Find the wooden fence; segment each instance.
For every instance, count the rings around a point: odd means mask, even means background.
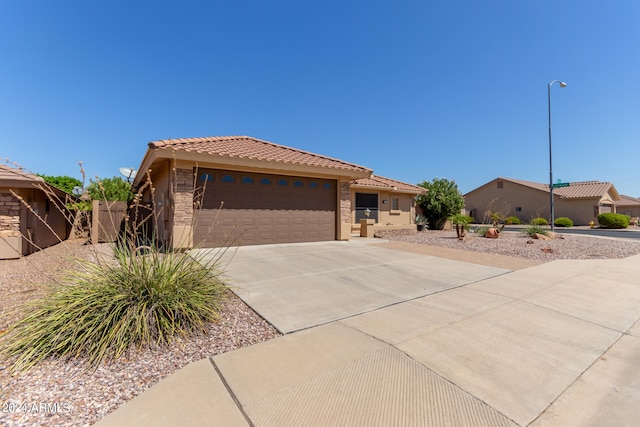
[[[114,242],[117,238],[124,220],[127,208],[127,203],[123,201],[101,201],[93,200],[92,205],[91,238],[92,243]]]

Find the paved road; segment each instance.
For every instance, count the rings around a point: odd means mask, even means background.
[[[554,231],[565,234],[572,234],[585,235],[599,237],[618,238],[640,240],[640,228],[619,230],[601,229],[596,228],[592,229],[588,228],[562,228],[556,227]],[[505,231],[520,231],[523,227],[505,227]]]

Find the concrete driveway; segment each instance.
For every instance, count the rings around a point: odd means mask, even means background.
[[[241,247],[234,251],[228,251],[220,260],[225,267],[228,281],[236,294],[282,333],[289,333],[349,317],[443,291],[455,288],[507,273],[508,270],[382,248],[371,244],[380,240],[356,239],[351,241],[342,241],[295,244],[266,245]]]
[[[349,426],[637,426],[640,419],[640,255],[620,260],[561,260],[510,272],[500,269],[386,249],[355,241],[300,245],[241,248],[229,263],[228,274],[235,279],[238,293],[281,330],[289,333],[279,338],[188,365],[99,422],[98,426]]]

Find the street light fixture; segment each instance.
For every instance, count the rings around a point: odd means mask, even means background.
[[[552,80],[548,85],[548,113],[549,135],[549,159],[550,179],[549,183],[550,191],[550,200],[551,222],[551,231],[554,232],[554,222],[555,218],[554,211],[553,188],[553,182],[552,159],[552,141],[551,118],[551,87],[554,83],[558,82],[561,88],[568,86],[565,82],[558,80]]]

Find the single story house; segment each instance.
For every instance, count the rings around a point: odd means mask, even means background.
[[[629,196],[624,195],[620,195],[620,200],[616,202],[616,206],[617,212],[623,214],[628,215],[632,218],[632,222],[635,222],[638,226],[638,218],[640,218],[640,198],[636,198]]]
[[[26,255],[55,244],[67,238],[70,231],[70,227],[63,213],[56,207],[57,203],[50,199],[52,195],[64,201],[66,193],[47,184],[42,178],[19,169],[0,164],[0,259],[11,259]]]
[[[516,216],[525,223],[536,217],[551,218],[550,205],[549,184],[545,184],[515,179],[499,177],[471,191],[465,195],[465,208],[468,214],[473,217],[476,222],[484,222],[487,212],[498,212],[506,216]],[[553,189],[554,201],[554,218],[568,217],[577,225],[588,225],[591,220],[597,223],[597,216],[602,213],[609,212],[616,212],[616,203],[620,200],[620,196],[612,183],[595,181],[572,182],[565,186],[558,187]]]
[[[176,248],[207,247],[335,240],[348,240],[363,208],[369,208],[380,222],[409,227],[413,223],[414,196],[420,192],[419,188],[385,178],[372,176],[372,170],[360,165],[246,136],[221,136],[162,140],[149,143],[133,184],[135,188],[141,188],[148,182],[152,183],[154,191],[143,191],[143,202],[156,208],[155,232],[160,243]]]

